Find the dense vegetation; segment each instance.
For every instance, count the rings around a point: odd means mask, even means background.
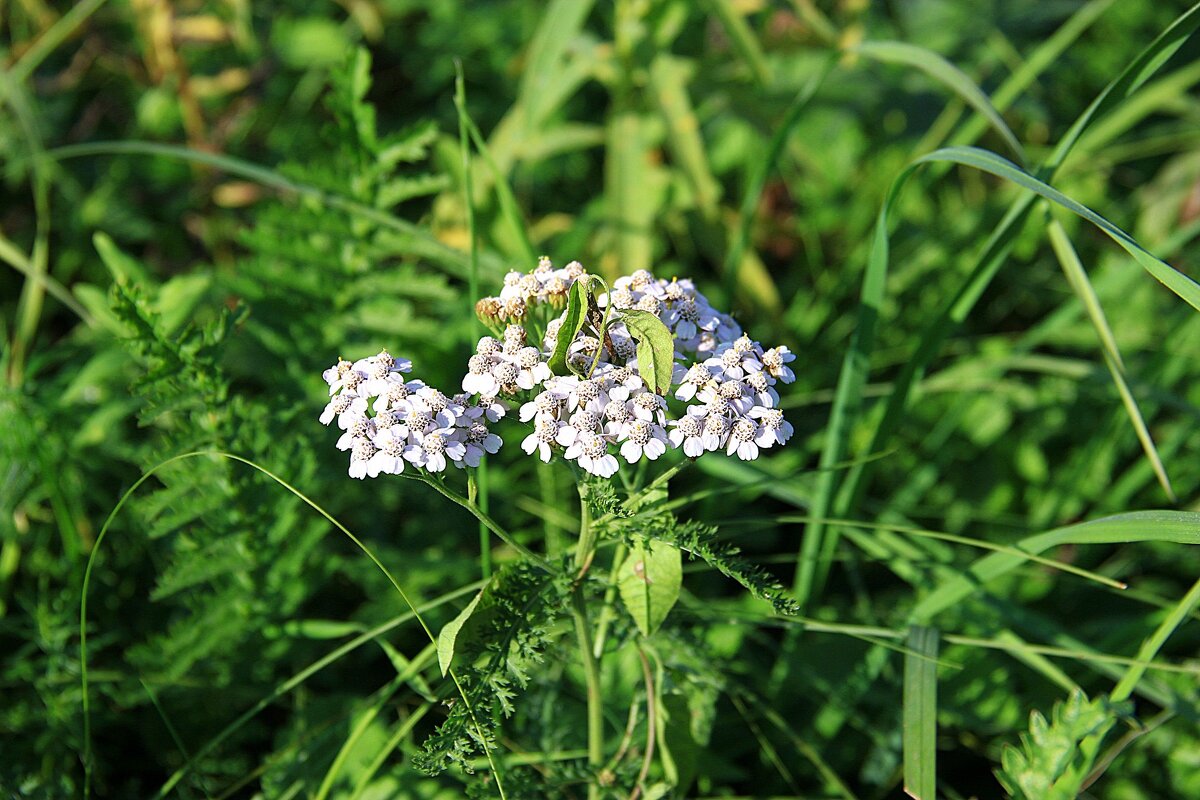
[[[1200,289],[1188,279],[1200,253],[1200,12],[1169,3],[646,0],[456,3],[398,0],[45,4],[1,3],[0,242],[0,789],[6,797],[496,797],[545,797],[897,797],[902,788],[943,797],[1200,797],[1197,672],[1200,466]],[[671,479],[671,500],[595,487],[590,503],[616,542],[667,541],[688,553],[680,601],[650,638],[598,583],[590,602],[611,606],[603,674],[605,769],[589,767],[584,677],[569,621],[569,571],[542,571],[445,497],[411,480],[352,481],[320,415],[328,365],[389,349],[417,362],[426,381],[454,387],[480,334],[473,303],[545,253],[612,279],[647,267],[660,277],[687,276],[763,341],[799,354],[781,402],[796,432],[788,446],[751,462],[704,457]],[[523,456],[516,428],[480,478],[480,502],[517,543],[557,564],[570,562],[581,507],[568,472]],[[389,579],[390,572],[435,636],[478,592],[487,561],[498,574],[459,684],[441,676],[437,648]],[[613,551],[600,549],[594,574],[608,576]]]

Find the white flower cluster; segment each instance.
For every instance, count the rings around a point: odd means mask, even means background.
[[[418,380],[405,381],[400,375],[411,371],[411,362],[406,359],[397,359],[386,351],[352,363],[342,360],[322,374],[329,387],[330,399],[319,419],[326,426],[336,419],[339,428],[344,431],[337,443],[338,450],[350,451],[349,475],[359,479],[403,472],[407,461],[430,472],[441,472],[449,462],[460,468],[478,466],[484,453],[496,453],[503,441],[488,429],[488,422],[495,422],[504,415],[504,407],[490,397],[472,405],[467,395],[450,397]]]
[[[505,329],[503,342],[489,336],[479,339],[475,354],[468,360],[468,372],[461,383],[464,393],[486,397],[494,397],[499,394],[513,394],[521,390],[530,390],[553,376],[538,347],[526,346],[526,329],[520,325],[511,324]]]
[[[610,292],[600,298],[602,304],[611,303],[614,309],[647,311],[660,318],[675,338],[675,351],[686,356],[712,352],[722,343],[731,342],[742,335],[742,329],[732,317],[713,308],[705,296],[696,289],[690,279],[657,279],[648,271],[643,269],[615,281]]]
[[[519,415],[523,422],[533,422],[534,430],[521,444],[528,455],[536,450],[543,461],[549,462],[555,444],[565,448],[564,457],[575,462],[586,471],[608,478],[618,470],[618,462],[609,452],[609,445],[618,445],[620,454],[631,464],[644,457],[653,461],[666,452],[669,442],[665,427],[666,402],[663,398],[647,390],[643,381],[632,369],[609,364],[589,378],[573,376],[556,376],[545,382],[543,390],[521,408]]]
[[[351,451],[350,475],[359,478],[403,471],[404,460],[435,473],[450,464],[477,467],[484,453],[496,453],[503,441],[487,427],[506,413],[497,396],[523,399],[518,418],[533,427],[521,444],[524,451],[548,463],[556,452],[591,474],[610,478],[621,466],[613,450],[629,463],[655,459],[676,447],[692,458],[717,450],[746,460],[756,458],[761,450],[786,443],[794,431],[781,412],[776,385],[796,380],[790,364],[796,357],[785,347],[766,349],[748,337],[733,318],[714,309],[689,279],[660,280],[644,269],[617,280],[608,291],[599,293],[564,356],[571,374],[555,374],[549,367],[566,314],[559,315],[576,281],[593,279],[576,261],[559,270],[544,256],[530,273],[509,272],[499,297],[484,298],[475,306],[480,318],[497,335],[481,337],[461,382],[463,393],[451,398],[419,381],[404,381],[400,374],[411,371],[411,363],[384,353],[352,363],[342,361],[324,373],[332,397],[320,418],[325,425],[336,419],[344,432],[337,447]],[[637,368],[638,343],[620,319],[621,313],[637,310],[658,318],[674,340],[672,387],[674,399],[687,404],[683,414],[670,419],[667,400],[652,390]]]
[[[503,288],[498,296],[481,298],[476,305],[476,310],[481,319],[491,327],[498,323],[521,323],[536,306],[547,304],[556,309],[560,309],[565,305],[571,284],[587,272],[579,262],[574,261],[562,268],[555,269],[548,257],[542,256],[537,265],[529,274],[513,271],[506,274]]]
[[[784,346],[766,350],[743,334],[733,342],[720,344],[710,357],[687,368],[677,364],[673,381],[677,386],[674,396],[683,401],[699,400],[701,404],[688,405],[685,416],[672,422],[671,441],[691,457],[697,457],[706,451],[725,450],[726,454],[749,460],[758,457],[759,449],[786,443],[794,431],[778,407],[779,397],[774,385],[778,382],[791,383],[795,378],[793,370],[786,365],[796,357]]]

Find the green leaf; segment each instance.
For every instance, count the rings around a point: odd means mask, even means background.
[[[679,596],[682,577],[681,553],[678,548],[660,541],[648,541],[634,547],[620,568],[618,589],[623,602],[640,630],[646,636],[652,635],[662,623]]]
[[[548,362],[550,369],[556,374],[565,374],[568,370],[566,358],[569,348],[585,321],[585,312],[590,302],[592,295],[591,283],[586,275],[575,281],[570,288],[566,315],[558,332],[555,347]]]
[[[670,387],[674,363],[674,340],[669,330],[659,318],[649,312],[634,310],[620,312],[620,319],[637,342],[637,360],[639,372],[650,390],[663,396]]]
[[[437,639],[437,653],[439,666],[444,677],[447,673],[454,655],[455,645],[460,632],[475,611],[486,591],[486,586],[472,600],[453,620],[445,625],[439,633]]]
[[[904,792],[917,800],[936,800],[936,732],[938,631],[921,625],[910,628],[905,659],[903,699],[903,729]]]

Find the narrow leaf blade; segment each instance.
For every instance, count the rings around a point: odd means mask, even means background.
[[[936,736],[938,632],[934,629],[922,626],[913,626],[910,630],[907,642],[908,651],[905,657],[903,703],[903,752],[905,793],[917,800],[936,800]]]

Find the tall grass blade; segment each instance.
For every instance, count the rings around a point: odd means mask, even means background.
[[[1145,453],[1161,485],[1169,498],[1174,501],[1175,495],[1165,468],[1137,403],[1125,379],[1125,367],[1112,332],[1095,291],[1074,248],[1061,224],[1055,218],[1049,218],[1047,225],[1048,234],[1054,251],[1074,291],[1083,303],[1088,317],[1100,338],[1105,362]]]
[[[938,631],[932,628],[914,625],[909,632],[904,663],[902,743],[905,793],[917,800],[936,800],[936,736]]]

